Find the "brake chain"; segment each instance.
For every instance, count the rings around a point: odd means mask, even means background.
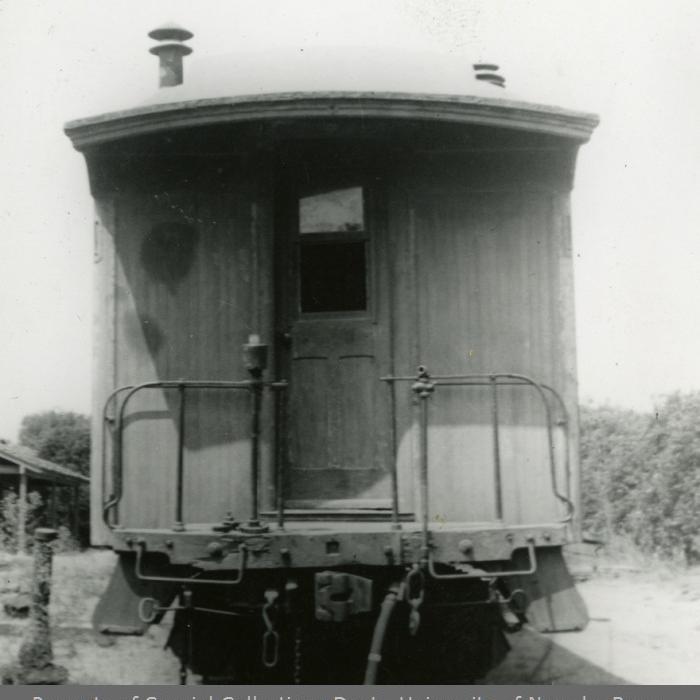
[[[409,632],[411,636],[415,636],[419,629],[421,621],[420,608],[424,600],[425,594],[425,577],[423,571],[415,564],[406,577],[406,601],[410,608],[408,623]]]
[[[279,594],[277,590],[271,589],[267,589],[264,594],[266,601],[262,609],[262,614],[263,622],[266,628],[262,637],[262,649],[261,653],[263,665],[267,668],[271,669],[277,666],[279,659],[279,643],[280,639],[279,634],[275,629],[274,622],[270,615],[271,612],[276,605]]]
[[[294,645],[293,679],[294,684],[297,685],[301,684],[302,664],[302,629],[300,625],[295,628]]]

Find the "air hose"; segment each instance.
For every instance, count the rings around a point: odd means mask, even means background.
[[[372,685],[376,683],[377,673],[382,657],[381,653],[383,648],[384,640],[390,618],[397,601],[403,592],[403,585],[396,584],[392,586],[382,602],[380,612],[375,625],[368,658],[364,680],[364,685]]]

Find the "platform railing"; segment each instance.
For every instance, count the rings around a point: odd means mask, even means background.
[[[410,383],[412,393],[416,397],[419,444],[419,493],[421,508],[421,524],[423,543],[423,554],[426,564],[429,558],[430,540],[429,477],[429,402],[438,387],[491,387],[491,407],[493,446],[493,470],[496,519],[503,520],[503,489],[498,388],[505,386],[520,386],[532,388],[540,398],[545,412],[547,447],[551,490],[556,499],[565,505],[566,513],[561,522],[569,522],[573,519],[574,508],[570,492],[569,422],[568,415],[563,399],[554,389],[525,375],[514,373],[469,374],[457,375],[430,375],[426,367],[421,365],[416,376],[385,376],[380,379],[387,383],[393,395],[396,383]],[[566,494],[561,492],[558,481],[553,411],[550,398],[557,404],[560,415],[557,424],[564,430],[564,469]],[[399,510],[397,465],[395,458],[391,472],[391,481],[394,519],[397,528]]]
[[[283,433],[282,423],[284,415],[283,404],[287,383],[283,381],[265,382],[258,376],[249,380],[237,381],[193,380],[162,380],[120,387],[111,393],[105,403],[102,416],[105,433],[112,433],[112,446],[111,493],[103,502],[103,520],[111,530],[120,527],[119,506],[123,497],[124,447],[129,405],[137,394],[151,390],[178,390],[177,429],[178,436],[175,472],[175,509],[173,530],[182,532],[186,527],[184,512],[184,492],[187,401],[188,392],[196,390],[245,391],[251,395],[250,423],[250,444],[251,516],[247,522],[239,527],[244,531],[253,532],[265,531],[266,526],[261,523],[259,515],[260,425],[263,392],[267,390],[273,393],[275,422],[272,433],[276,436],[275,455],[275,479],[277,487],[280,492],[283,477],[281,464],[282,452],[279,436]],[[102,449],[102,468],[103,490],[106,486],[108,473],[107,442],[103,434]]]
[[[289,384],[285,381],[264,382],[261,368],[247,364],[252,379],[239,381],[173,380],[156,381],[124,386],[113,391],[106,400],[102,416],[105,433],[111,433],[113,451],[110,495],[103,499],[103,520],[111,530],[120,527],[119,506],[123,497],[124,447],[128,407],[134,396],[147,390],[178,390],[177,419],[178,440],[176,470],[174,531],[183,531],[186,526],[184,515],[184,490],[187,392],[194,390],[214,390],[247,391],[251,396],[250,420],[251,424],[250,439],[251,518],[238,529],[248,533],[263,532],[268,528],[260,520],[259,502],[260,448],[262,397],[266,390],[274,395],[273,439],[276,526],[283,529],[285,520],[285,473],[286,457],[285,442],[286,394]],[[428,495],[429,485],[429,401],[438,387],[491,387],[491,418],[495,513],[497,520],[503,520],[503,481],[501,453],[499,387],[531,387],[540,398],[544,407],[551,492],[567,508],[562,523],[572,520],[574,509],[570,494],[571,482],[569,446],[569,421],[565,403],[555,390],[524,375],[513,373],[498,373],[431,376],[425,367],[421,365],[416,376],[387,376],[379,378],[391,389],[393,407],[396,384],[407,383],[416,399],[419,443],[419,472],[422,533],[427,558],[430,516]],[[391,523],[393,528],[401,529],[397,465],[395,454],[390,466],[391,499],[392,503]],[[564,494],[560,491],[554,432],[555,424],[564,431]],[[104,491],[107,485],[108,470],[107,441],[103,434],[102,447],[102,482]],[[555,422],[552,402],[556,405],[558,416]]]

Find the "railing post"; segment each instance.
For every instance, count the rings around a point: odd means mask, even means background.
[[[185,530],[183,506],[184,480],[184,456],[185,440],[186,418],[186,387],[183,381],[178,383],[179,408],[178,419],[178,449],[176,483],[176,504],[175,523],[172,530],[181,532]]]
[[[113,436],[113,466],[112,475],[111,492],[108,503],[113,504],[112,509],[112,527],[118,527],[120,520],[120,500],[123,483],[123,455],[124,447],[123,440],[124,424],[123,409],[123,405],[116,411],[115,428]],[[109,510],[104,510],[105,523],[109,524]]]
[[[420,478],[420,493],[422,509],[422,532],[423,540],[422,563],[427,567],[429,547],[429,509],[428,500],[429,496],[428,473],[428,401],[435,389],[435,385],[431,380],[427,369],[421,365],[418,369],[418,376],[412,386],[412,390],[417,398],[419,406],[419,440]]]
[[[275,451],[275,494],[277,510],[277,525],[281,530],[284,526],[284,517],[285,499],[284,490],[286,443],[286,428],[285,424],[286,412],[285,400],[287,384],[283,381],[274,383],[270,385],[274,393],[275,411],[274,431]]]
[[[108,528],[113,529],[119,525],[119,518],[118,507],[121,496],[120,485],[122,461],[122,435],[123,415],[119,406],[118,398],[121,393],[132,389],[133,385],[128,385],[117,388],[110,393],[105,402],[102,413],[102,425],[101,446],[102,468],[101,476],[102,480],[103,520]],[[110,494],[106,498],[108,480],[107,473],[107,437],[108,433],[112,452],[111,471],[109,481],[111,488]],[[114,415],[109,414],[110,405],[114,405]],[[110,512],[112,516],[110,521]]]
[[[388,381],[387,384],[390,396],[391,414],[390,412],[391,424],[392,456],[390,474],[390,483],[392,506],[392,528],[395,530],[401,530],[400,517],[400,511],[398,485],[398,455],[396,429],[396,407],[395,386],[393,381]]]
[[[267,525],[262,524],[259,518],[259,483],[260,461],[260,423],[261,401],[263,389],[263,373],[267,365],[267,358],[268,346],[260,342],[259,335],[251,335],[247,344],[243,345],[243,353],[245,366],[251,377],[250,386],[252,397],[251,444],[251,516],[248,522],[238,527],[242,532],[251,533],[265,532],[269,529]]]
[[[496,517],[499,521],[503,520],[502,485],[500,450],[499,419],[498,392],[496,375],[491,375],[489,378],[492,390],[492,413],[494,471]]]

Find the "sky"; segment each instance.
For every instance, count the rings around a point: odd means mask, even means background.
[[[92,208],[83,160],[61,131],[65,121],[140,103],[156,90],[157,68],[146,32],[168,20],[193,30],[195,56],[212,56],[232,51],[332,45],[410,49],[424,49],[464,56],[465,70],[476,60],[497,61],[512,93],[538,101],[597,112],[602,123],[580,153],[572,205],[580,399],[649,411],[662,396],[677,390],[700,390],[700,187],[700,4],[690,0],[618,0],[612,2],[553,0],[274,0],[153,0],[141,2],[121,0],[0,0],[0,270],[0,436],[14,440],[23,415],[50,409],[90,412],[91,380]]]

